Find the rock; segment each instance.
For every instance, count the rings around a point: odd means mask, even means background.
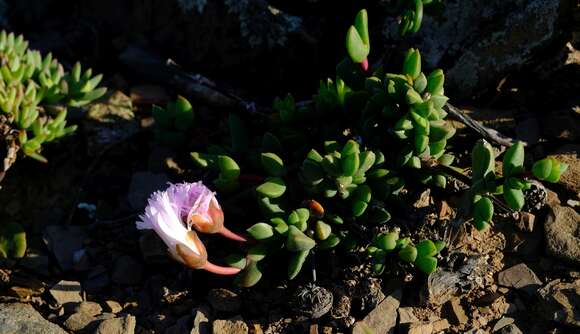
[[[552,154],[548,155],[548,157],[556,159],[562,163],[568,164],[568,170],[560,177],[559,185],[561,185],[567,190],[580,198],[580,145],[574,144],[568,144],[570,145],[565,145]]]
[[[522,291],[531,296],[538,290],[542,283],[533,271],[524,263],[521,263],[502,271],[498,275],[498,284],[507,287],[516,289]]]
[[[102,309],[101,305],[95,302],[88,301],[84,301],[75,307],[75,312],[79,312],[84,313],[91,316],[96,316],[102,313]]]
[[[496,332],[509,325],[514,323],[515,321],[515,319],[510,317],[502,317],[496,322],[492,329],[492,332]]]
[[[450,326],[450,325],[447,319],[440,319],[432,322],[433,332],[436,333],[442,332],[447,330]]]
[[[393,333],[397,322],[397,311],[399,307],[402,296],[402,289],[397,289],[378,304],[376,308],[369,313],[363,320],[356,322],[353,328],[353,334],[361,334],[371,332],[388,334],[386,333]]]
[[[421,54],[425,67],[430,68],[441,67],[446,68],[446,90],[453,93],[450,97],[463,99],[472,97],[486,89],[491,89],[507,73],[542,56],[542,49],[556,41],[563,46],[566,40],[559,41],[558,19],[563,0],[535,0],[516,2],[508,2],[500,0],[491,0],[483,2],[463,1],[446,2],[439,15],[424,15],[421,30],[412,36],[404,36],[405,40],[412,37],[414,46],[421,50]],[[387,39],[386,43],[393,44],[402,39],[398,32],[398,17],[387,17],[383,32]]]
[[[209,312],[206,307],[198,307],[192,311],[193,317],[193,326],[191,330],[190,334],[210,334],[211,330],[211,326]]]
[[[546,247],[548,254],[580,265],[580,215],[572,208],[556,205],[551,207],[544,224],[546,243]]]
[[[131,315],[127,315],[120,318],[116,318],[104,320],[98,325],[94,333],[95,334],[135,334],[136,321],[135,317]]]
[[[543,114],[545,115],[542,120],[542,133],[548,138],[564,140],[571,142],[577,142],[580,137],[580,119],[575,111],[571,108],[567,109],[563,109],[550,112]]]
[[[451,320],[453,324],[457,325],[461,325],[466,324],[469,320],[465,313],[465,311],[460,302],[460,298],[454,297],[445,304],[445,309],[448,316]]]
[[[35,334],[67,334],[67,332],[58,326],[45,319],[31,306],[27,304],[17,303],[11,304],[0,304],[0,334],[14,334],[18,333]]]
[[[430,322],[415,322],[417,323],[412,323],[410,324],[406,333],[409,334],[429,334],[433,333],[433,324]]]
[[[149,105],[153,104],[160,105],[165,105],[170,99],[169,95],[166,90],[162,86],[154,85],[142,85],[138,86],[131,87],[130,94],[131,100],[134,104],[145,105]]]
[[[97,293],[104,288],[108,287],[111,283],[109,276],[109,273],[106,268],[102,265],[98,265],[91,270],[87,275],[87,279],[83,281],[83,286],[87,292],[92,293]]]
[[[81,303],[83,300],[81,294],[82,289],[80,283],[75,281],[68,281],[62,280],[51,288],[49,291],[52,296],[58,304],[67,307],[71,304],[76,303]]]
[[[518,328],[516,324],[509,324],[501,329],[500,333],[503,334],[523,334],[523,332]]]
[[[122,307],[118,302],[111,300],[106,300],[104,303],[105,307],[105,311],[108,312],[115,314],[121,312],[123,308]]]
[[[104,102],[94,103],[89,107],[83,129],[86,131],[88,150],[89,156],[95,156],[107,148],[128,138],[138,132],[138,124],[133,113],[131,99],[120,91],[114,91],[108,96]]]
[[[417,322],[420,320],[414,315],[412,307],[402,307],[398,309],[399,320],[399,324],[403,324]]]
[[[545,286],[538,290],[538,293],[541,299],[539,304],[540,308],[540,314],[544,316],[547,320],[554,321],[570,326],[580,327],[580,310],[578,307],[580,304],[580,280],[576,280],[571,283],[564,283],[559,280],[555,280],[550,282]]]
[[[175,324],[167,328],[164,332],[164,334],[181,334],[190,332],[190,325],[189,325],[191,317],[190,315],[186,315],[179,318]]]
[[[207,300],[215,311],[221,312],[234,313],[239,311],[241,306],[241,297],[236,293],[227,289],[220,288],[218,289],[213,289],[208,292]]]
[[[533,232],[534,229],[535,215],[532,214],[527,212],[520,212],[520,216],[518,222],[517,221],[516,226],[520,231],[527,232]]]
[[[141,263],[136,260],[132,257],[127,255],[121,255],[115,262],[112,277],[112,282],[122,285],[136,285],[140,283],[142,278],[143,271],[143,267]]]
[[[81,312],[77,312],[72,314],[63,322],[63,326],[64,326],[69,330],[75,332],[80,331],[84,329],[96,320],[94,316]]]
[[[220,319],[214,321],[212,327],[212,334],[246,334],[250,331],[247,325],[243,320],[224,320]]]
[[[69,271],[74,268],[73,255],[74,253],[83,248],[83,243],[87,236],[83,229],[78,226],[51,225],[46,227],[44,234],[44,241],[49,249],[54,255],[60,267],[64,271]]]
[[[457,253],[459,265],[451,270],[443,269],[439,269],[428,277],[426,285],[422,292],[421,296],[427,304],[437,306],[443,305],[452,298],[461,293],[466,293],[481,285],[484,279],[484,276],[488,273],[489,267],[485,256],[476,255],[474,256],[468,256],[465,254]]]
[[[161,189],[166,188],[169,181],[168,177],[164,174],[160,174],[148,172],[135,172],[132,176],[127,197],[132,208],[136,210],[140,210],[144,208],[150,195],[154,192]]]

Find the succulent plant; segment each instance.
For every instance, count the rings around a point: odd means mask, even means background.
[[[421,186],[446,188],[448,173],[444,169],[431,167],[439,165],[455,171],[454,156],[447,151],[447,144],[455,134],[455,129],[446,119],[447,114],[443,109],[448,100],[444,93],[445,76],[442,70],[436,69],[427,74],[422,71],[420,51],[411,48],[405,56],[400,73],[386,73],[383,68],[368,70],[369,42],[366,11],[361,11],[347,32],[346,45],[348,56],[336,66],[336,78],[322,81],[311,102],[297,103],[291,95],[274,100],[272,115],[266,119],[243,119],[232,113],[228,119],[229,141],[210,146],[205,153],[193,152],[191,156],[195,164],[215,175],[214,184],[219,191],[239,196],[254,196],[260,216],[246,230],[254,242],[245,254],[232,254],[227,260],[230,265],[243,269],[236,280],[241,286],[248,287],[257,283],[271,262],[287,259],[287,279],[295,279],[307,262],[315,256],[327,256],[328,252],[349,251],[366,247],[375,274],[382,273],[391,254],[396,254],[399,260],[413,264],[419,270],[428,274],[436,270],[438,263],[437,256],[445,246],[445,242],[438,240],[414,240],[409,236],[401,237],[394,227],[385,226],[390,220],[389,203],[402,195],[405,188]],[[527,187],[527,174],[524,170],[523,145],[519,143],[508,149],[504,156],[505,175],[499,177],[495,172],[495,157],[493,149],[486,141],[479,141],[472,151],[472,186],[467,192],[466,218],[472,219],[479,230],[487,227],[493,219],[495,196],[501,194],[508,206],[516,210],[521,209],[521,190]],[[550,160],[543,160],[534,165],[534,173],[542,180],[556,180],[565,167]],[[354,224],[366,231],[363,235],[353,233]],[[373,231],[386,229],[392,231],[375,235]]]
[[[182,144],[187,141],[188,132],[193,126],[195,122],[195,114],[189,101],[182,96],[178,96],[175,102],[169,102],[164,109],[155,105],[152,108],[152,114],[155,121],[155,134],[158,141],[164,145],[173,146],[177,146]]]
[[[18,134],[18,143],[24,154],[45,163],[46,159],[40,152],[44,143],[50,142],[67,135],[75,131],[76,126],[66,126],[66,106],[82,106],[100,97],[106,92],[106,88],[97,88],[102,76],[100,75],[93,77],[90,68],[82,76],[79,62],[75,65],[70,73],[65,72],[62,65],[49,54],[44,57],[37,51],[28,49],[28,43],[22,36],[2,31],[0,35],[0,55],[3,60],[0,70],[0,111],[8,116],[9,124]],[[51,107],[58,103],[64,104],[58,108]]]
[[[13,258],[20,258],[24,256],[27,248],[26,237],[23,227],[19,224],[10,222],[12,223],[6,223],[0,224],[0,259]]]

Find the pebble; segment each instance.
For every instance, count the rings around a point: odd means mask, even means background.
[[[237,317],[233,319],[227,320],[219,319],[214,321],[212,327],[212,334],[248,334],[249,330],[248,326],[243,320],[239,320]]]
[[[84,301],[77,305],[75,309],[75,312],[79,312],[92,316],[96,316],[102,313],[102,309],[101,305],[95,302],[88,301]]]
[[[362,334],[370,332],[381,333],[393,333],[397,322],[397,313],[402,297],[402,289],[397,289],[382,301],[362,320],[355,323],[353,330],[353,334]]]
[[[116,318],[104,320],[98,325],[94,333],[95,334],[135,334],[136,321],[135,317],[131,315],[127,315],[120,318]]]
[[[498,275],[498,284],[507,287],[516,289],[522,291],[531,296],[538,290],[542,283],[533,271],[524,263],[521,263],[502,271]]]
[[[104,301],[105,311],[115,314],[121,312],[123,308],[122,307],[117,301],[109,300]]]
[[[515,319],[510,317],[502,317],[496,322],[492,329],[492,332],[496,332],[509,325],[514,323],[515,321]]]
[[[469,320],[467,316],[463,307],[460,302],[460,298],[454,297],[445,304],[446,311],[448,315],[452,322],[457,325],[462,324],[466,324]]]
[[[75,281],[69,281],[63,280],[53,286],[49,291],[52,296],[59,305],[70,305],[70,303],[79,303],[83,301],[81,294],[82,289],[80,283]]]
[[[198,307],[192,311],[193,319],[193,327],[190,334],[211,334],[211,326],[210,319],[211,319],[209,311],[206,307]]]
[[[241,300],[240,296],[236,293],[230,290],[222,288],[217,289],[213,289],[208,292],[207,299],[213,309],[219,312],[234,313],[239,311],[241,306]]]
[[[580,229],[580,214],[570,207],[563,207],[558,205],[550,206],[550,211],[546,218],[544,226],[545,230],[546,245],[547,253],[558,258],[566,260],[580,265],[580,238],[577,233]]]
[[[43,318],[31,305],[20,303],[10,303],[8,304],[0,304],[0,333],[5,334],[14,334],[18,333],[35,334],[67,334],[67,332],[57,325]]]
[[[80,331],[86,328],[90,324],[96,320],[93,316],[82,312],[77,312],[70,315],[63,323],[64,327],[71,331],[75,332]]]

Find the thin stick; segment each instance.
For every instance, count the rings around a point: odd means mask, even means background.
[[[512,138],[506,136],[493,129],[486,127],[477,121],[467,115],[460,109],[448,103],[444,106],[444,110],[452,116],[483,137],[489,141],[501,146],[509,147],[515,144],[515,140]],[[527,146],[527,143],[523,144]]]

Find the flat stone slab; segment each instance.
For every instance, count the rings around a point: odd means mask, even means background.
[[[35,334],[67,334],[67,332],[57,325],[45,319],[30,305],[21,303],[14,303],[10,304],[0,304],[0,334],[14,334],[18,333]]]

